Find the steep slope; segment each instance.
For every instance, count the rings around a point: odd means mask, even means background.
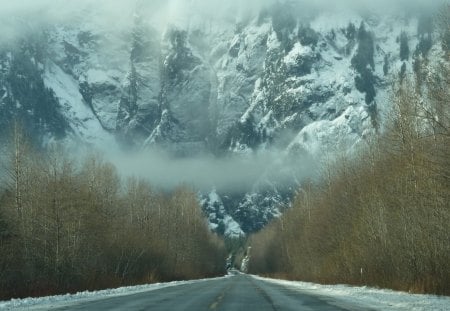
[[[277,154],[261,168],[261,174],[240,190],[217,189],[211,184],[212,193],[203,189],[202,203],[213,228],[230,236],[258,230],[280,212],[280,207],[289,206],[290,199],[303,179],[315,175],[314,163],[318,163],[322,155],[351,149],[376,131],[382,128],[390,81],[413,69],[434,48],[431,21],[420,16],[361,14],[354,12],[300,14],[297,8],[288,3],[278,3],[238,22],[228,19],[210,20],[199,16],[162,29],[144,14],[123,17],[127,22],[113,28],[97,21],[98,11],[85,12],[70,22],[45,27],[22,39],[20,44],[8,44],[0,47],[0,127],[7,128],[14,117],[22,117],[38,138],[75,140],[102,146],[118,145],[125,149],[142,150],[162,149],[176,157],[192,157],[206,154],[225,159],[245,158],[250,159],[269,154]]]

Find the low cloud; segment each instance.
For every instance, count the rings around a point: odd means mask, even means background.
[[[195,16],[217,22],[221,20],[235,21],[258,15],[263,8],[267,8],[276,3],[289,3],[300,13],[310,9],[321,10],[362,9],[380,9],[385,12],[391,9],[430,8],[445,2],[440,0],[380,0],[376,1],[368,0],[238,0],[153,0],[149,1],[141,0],[79,0],[75,1],[59,0],[24,0],[18,1],[0,0],[0,43],[16,38],[31,29],[35,29],[41,25],[50,25],[62,22],[67,23],[74,23],[81,22],[83,17],[87,16],[96,23],[112,29],[124,27],[130,24],[133,14],[138,13],[143,15],[152,23],[159,26],[164,26],[171,23],[188,22]]]
[[[160,187],[170,189],[184,183],[200,191],[208,191],[215,187],[223,191],[238,192],[249,191],[257,182],[267,179],[276,182],[283,183],[287,180],[292,181],[291,177],[301,180],[313,176],[317,173],[314,162],[306,157],[292,162],[289,157],[282,152],[275,152],[266,151],[260,154],[240,155],[218,158],[206,155],[189,158],[175,158],[164,152],[154,151],[149,151],[136,154],[117,153],[106,158],[115,164],[123,176],[135,176],[143,178]]]

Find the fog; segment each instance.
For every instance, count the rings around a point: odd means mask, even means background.
[[[4,42],[15,38],[30,29],[35,29],[41,25],[50,25],[62,22],[66,23],[79,22],[79,18],[85,16],[95,16],[96,22],[112,29],[124,27],[131,23],[130,17],[137,12],[145,16],[149,22],[158,27],[164,27],[168,24],[188,21],[195,15],[215,21],[222,19],[230,21],[238,21],[258,14],[263,9],[275,3],[288,3],[292,5],[294,10],[304,13],[311,9],[318,10],[338,10],[359,9],[380,10],[384,12],[391,10],[404,10],[408,8],[428,8],[441,4],[444,0],[324,0],[240,0],[127,0],[79,0],[75,1],[59,0],[24,0],[18,1],[0,0],[0,40]]]
[[[444,0],[380,0],[376,1],[370,0],[244,0],[164,0],[79,0],[75,1],[59,0],[24,0],[18,1],[4,0],[0,0],[1,9],[0,14],[2,18],[14,16],[19,17],[30,16],[31,13],[35,18],[52,19],[65,19],[75,12],[88,9],[92,10],[98,8],[112,18],[132,12],[137,8],[141,9],[143,8],[148,9],[156,14],[163,14],[177,16],[194,11],[201,14],[220,15],[229,14],[244,11],[258,12],[263,8],[267,7],[275,3],[287,3],[307,8],[321,8],[324,10],[344,8],[384,8],[382,9],[413,7],[428,7],[447,2]]]
[[[301,161],[294,161],[284,153],[267,151],[250,155],[237,155],[218,158],[208,155],[204,155],[188,158],[176,158],[162,151],[153,150],[137,154],[121,153],[107,154],[106,159],[114,163],[122,176],[132,176],[144,178],[160,188],[170,189],[182,184],[192,187],[200,191],[210,191],[212,187],[229,192],[239,192],[248,191],[257,183],[269,180],[275,183],[284,183],[288,180],[292,182],[292,177],[298,180],[315,176],[317,172],[315,162],[308,157],[303,157]]]

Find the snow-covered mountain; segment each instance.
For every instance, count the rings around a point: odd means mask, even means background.
[[[145,8],[141,7],[132,15],[122,17],[121,24],[111,25],[99,20],[100,10],[83,11],[69,21],[62,21],[27,31],[14,41],[2,42],[0,46],[0,127],[6,129],[15,117],[19,117],[43,143],[53,140],[76,141],[95,145],[106,150],[107,146],[116,145],[123,149],[142,150],[162,149],[174,157],[183,158],[208,154],[218,158],[238,158],[251,159],[266,154],[276,154],[276,158],[261,169],[261,173],[253,182],[238,190],[221,189],[212,184],[210,193],[203,189],[202,203],[213,229],[230,236],[258,230],[279,213],[282,206],[287,206],[299,183],[314,170],[311,166],[322,154],[351,149],[383,126],[383,113],[388,107],[389,83],[403,72],[411,71],[436,48],[431,20],[427,14],[398,13],[380,14],[347,10],[315,12],[305,12],[290,2],[279,2],[237,19],[198,16],[191,12],[188,18],[164,25],[147,16]]]

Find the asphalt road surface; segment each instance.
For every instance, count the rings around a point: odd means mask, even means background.
[[[185,310],[199,311],[206,310],[211,311],[232,310],[260,311],[287,310],[305,311],[314,310],[326,311],[345,310],[371,310],[357,305],[351,305],[333,298],[322,296],[317,296],[313,294],[290,289],[283,286],[259,280],[246,275],[239,274],[225,278],[209,280],[192,284],[181,285],[140,293],[79,303],[62,307],[57,307],[50,310],[125,310],[178,311]]]

